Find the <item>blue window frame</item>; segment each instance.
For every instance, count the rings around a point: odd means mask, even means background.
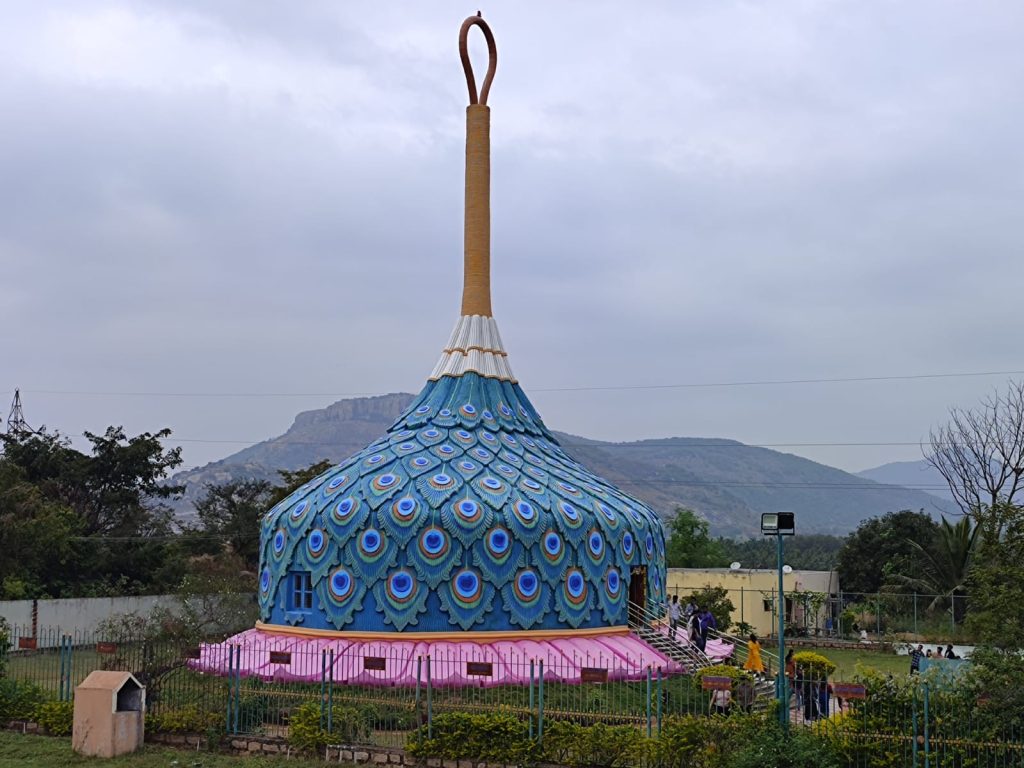
[[[311,574],[308,572],[295,572],[291,574],[291,590],[290,594],[291,602],[290,610],[312,610],[313,602],[313,592],[311,580]]]

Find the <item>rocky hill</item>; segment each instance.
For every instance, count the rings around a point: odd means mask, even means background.
[[[589,469],[646,502],[668,519],[677,505],[693,508],[709,521],[713,532],[720,535],[756,535],[761,512],[787,510],[797,513],[798,531],[843,534],[853,529],[862,519],[898,509],[924,509],[932,513],[950,512],[951,503],[920,491],[878,483],[801,457],[723,439],[686,437],[621,443],[602,442],[563,433],[555,433],[564,449]],[[325,458],[338,463],[384,433],[413,396],[400,393],[374,397],[343,400],[323,409],[300,413],[287,433],[254,445],[219,461],[176,475],[174,481],[185,485],[187,490],[176,511],[185,519],[193,514],[192,503],[202,495],[204,485],[251,477],[277,481],[277,469],[298,469]]]

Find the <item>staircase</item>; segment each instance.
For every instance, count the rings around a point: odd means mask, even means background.
[[[647,644],[682,666],[686,673],[692,675],[717,663],[686,639],[681,628],[679,637],[672,637],[669,632],[666,619],[653,613],[641,606],[631,602],[629,606],[629,623],[633,632]],[[772,668],[778,669],[778,661],[776,656],[762,649],[761,655],[766,667],[765,675],[760,677],[755,676],[750,707],[751,711],[764,711],[775,696],[775,680],[772,674]],[[742,666],[748,655],[748,642],[740,638],[713,630],[709,630],[709,636],[722,640],[733,645],[734,649],[732,658],[738,666]]]
[[[681,665],[688,674],[694,674],[701,669],[715,664],[715,662],[705,655],[701,650],[684,639],[670,636],[664,617],[656,616],[645,608],[634,603],[629,603],[629,624],[634,633],[647,644]]]
[[[765,673],[761,676],[755,675],[754,692],[752,711],[762,711],[767,708],[768,702],[776,697],[776,682],[774,670],[779,670],[778,656],[768,651],[762,646],[761,651],[761,658],[765,668]],[[749,642],[737,636],[711,629],[708,636],[732,644],[734,649],[732,657],[737,666],[742,667],[749,655]]]

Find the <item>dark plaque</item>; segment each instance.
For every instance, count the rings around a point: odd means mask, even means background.
[[[489,662],[466,662],[466,674],[469,676],[474,676],[489,677],[493,676],[493,664]]]
[[[863,684],[851,683],[845,683],[837,682],[833,684],[833,692],[836,697],[849,700],[856,699],[866,699],[866,689]]]
[[[100,654],[114,654],[117,650],[117,644],[110,642],[98,642],[96,645],[96,652]]]
[[[197,659],[201,658],[201,649],[198,647],[184,649],[183,654],[184,658],[191,659]]]
[[[382,657],[364,656],[364,670],[385,671],[386,669],[386,658]]]
[[[732,678],[725,676],[704,676],[702,679],[702,690],[731,690],[732,686]]]
[[[608,670],[604,668],[581,667],[580,679],[581,683],[606,683],[608,679]]]
[[[291,652],[279,651],[270,651],[269,656],[269,662],[273,664],[290,664],[291,660]]]
[[[26,649],[33,650],[37,648],[37,639],[34,637],[18,637],[18,649]]]

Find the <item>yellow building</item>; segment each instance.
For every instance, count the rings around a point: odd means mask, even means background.
[[[772,569],[718,568],[700,569],[670,568],[667,572],[667,595],[679,594],[680,602],[684,603],[689,595],[708,586],[725,588],[735,609],[730,616],[733,623],[748,623],[752,631],[761,636],[776,635],[777,621],[775,608],[778,589],[778,572]],[[838,574],[834,571],[814,571],[792,570],[782,576],[786,599],[786,620],[788,624],[814,634],[828,634],[834,631],[839,592]]]

